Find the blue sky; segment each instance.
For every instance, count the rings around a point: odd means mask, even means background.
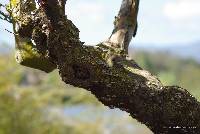
[[[146,0],[141,0],[140,5],[139,16],[138,20],[139,26],[137,36],[132,40],[132,44],[144,44],[148,45],[155,44],[164,46],[172,44],[186,44],[192,42],[200,41],[200,0],[152,0],[154,1]],[[122,0],[68,0],[67,5],[66,11],[69,17],[77,26],[80,30],[80,39],[88,44],[95,44],[108,38],[112,31],[113,25],[113,20],[119,9]],[[11,25],[7,24],[4,22],[0,21],[0,42],[8,42],[13,44],[14,40],[12,35],[4,30],[6,27],[9,31],[12,29]],[[0,2],[5,2],[8,0],[0,0]]]

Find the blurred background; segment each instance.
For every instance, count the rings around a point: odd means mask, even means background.
[[[0,134],[92,134],[152,134],[146,127],[130,117],[128,114],[117,109],[110,109],[100,104],[94,96],[89,92],[63,83],[58,75],[58,71],[56,70],[50,74],[46,74],[43,72],[18,65],[15,61],[14,56],[14,36],[6,30],[12,31],[12,25],[4,21],[0,20]],[[187,89],[192,95],[200,99],[200,26],[200,0],[170,0],[166,1],[158,0],[151,1],[147,0],[141,0],[138,19],[139,26],[137,36],[132,41],[130,47],[130,56],[134,58],[139,64],[143,68],[158,76],[165,85],[177,85]],[[77,0],[73,1],[68,0],[66,10],[68,16],[77,26],[80,30],[80,39],[88,44],[95,44],[104,40],[110,35],[112,30],[114,17],[117,13],[122,0]],[[3,5],[8,0],[0,0]]]

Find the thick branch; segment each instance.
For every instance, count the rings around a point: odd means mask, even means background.
[[[105,42],[106,44],[114,47],[119,48],[127,54],[128,54],[128,47],[131,40],[134,35],[135,37],[137,30],[137,16],[138,12],[139,0],[123,0],[120,10],[118,14],[119,15],[115,17],[114,25],[114,29],[111,35],[107,41]]]
[[[31,23],[38,27],[33,27],[32,39],[36,42],[36,47],[44,45],[48,52],[46,58],[50,59],[58,67],[60,75],[65,83],[86,89],[96,96],[103,104],[112,108],[119,108],[130,113],[131,116],[147,126],[156,134],[181,133],[186,133],[195,134],[200,133],[200,103],[184,89],[175,86],[167,87],[163,86],[159,79],[148,72],[142,69],[132,60],[118,54],[117,48],[103,44],[99,44],[96,46],[83,46],[79,38],[79,31],[70,20],[67,20],[61,12],[57,12],[51,13],[57,9],[59,4],[55,4],[55,0],[49,0],[44,10],[38,10],[36,14],[31,17],[33,19]],[[46,34],[46,45],[35,37],[42,36],[41,32]],[[44,25],[52,25],[47,29],[42,28]],[[109,61],[111,55],[116,55]],[[125,10],[122,5],[121,10]],[[39,27],[40,31],[35,29]]]

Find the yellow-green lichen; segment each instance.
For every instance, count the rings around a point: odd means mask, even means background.
[[[20,42],[20,48],[17,48],[16,51],[15,57],[17,62],[22,65],[25,66],[41,70],[47,72],[47,73],[53,71],[56,67],[56,65],[55,65],[48,60],[47,58],[40,54],[32,43],[32,42],[28,41],[30,42]]]

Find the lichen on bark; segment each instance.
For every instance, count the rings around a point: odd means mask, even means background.
[[[37,21],[37,20],[32,18],[36,17],[33,15],[36,14],[37,10],[36,9],[36,5],[34,0],[28,0],[24,1],[20,0],[11,0],[9,6],[8,5],[7,9],[9,12],[12,19],[13,28],[15,39],[15,49],[16,47],[15,57],[17,62],[22,65],[25,66],[41,70],[48,73],[56,69],[56,65],[51,62],[46,56],[47,55],[47,51],[43,48],[42,52],[37,48],[32,39],[33,39],[32,35],[34,35],[34,29],[36,29],[36,24],[33,20]],[[38,38],[42,39],[42,35],[40,32],[40,37]],[[42,42],[41,40],[40,43]]]
[[[35,49],[49,62],[57,66],[60,76],[65,83],[86,89],[96,96],[103,104],[112,108],[118,108],[127,112],[134,118],[148,127],[156,134],[181,133],[188,133],[195,134],[200,133],[200,104],[192,95],[185,90],[176,86],[164,86],[157,77],[139,67],[135,61],[127,56],[127,50],[132,34],[127,34],[123,32],[119,34],[120,36],[113,34],[114,38],[110,38],[109,41],[106,41],[95,46],[85,46],[79,39],[79,30],[66,16],[63,11],[56,9],[63,8],[63,5],[59,4],[61,0],[47,0],[40,8],[35,10],[33,14],[27,14],[30,12],[23,12],[23,15],[31,19],[23,26],[18,34],[20,38],[26,36],[30,37],[28,39],[35,42]],[[134,33],[137,21],[138,4],[140,0],[123,0],[122,8],[119,12],[120,26],[122,25],[128,33]],[[22,20],[19,19],[15,21],[20,24]],[[28,51],[33,49],[27,49],[28,45],[26,43],[25,47]],[[30,34],[22,34],[29,30]],[[129,21],[130,17],[134,17],[132,21]],[[119,37],[119,40],[111,40]],[[48,64],[43,67],[49,67]],[[31,64],[30,67],[35,68]],[[124,7],[129,7],[128,10]],[[118,45],[114,46],[116,42]],[[41,62],[45,62],[42,59]],[[119,33],[121,28],[119,28]]]

